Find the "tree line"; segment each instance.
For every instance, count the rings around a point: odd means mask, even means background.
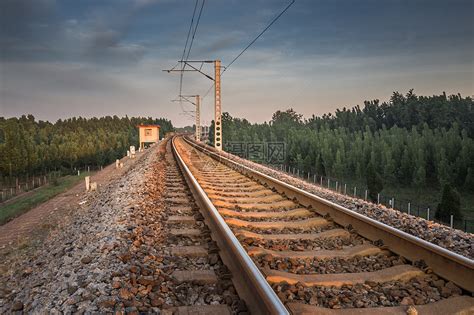
[[[252,142],[280,141],[286,143],[286,155],[284,163],[301,171],[314,173],[339,179],[354,180],[367,183],[374,180],[373,176],[380,177],[383,184],[418,187],[430,186],[443,187],[447,184],[459,189],[474,190],[474,121],[473,100],[469,97],[454,95],[417,96],[411,89],[406,95],[394,92],[389,101],[381,103],[377,100],[365,101],[362,110],[359,105],[349,109],[336,110],[335,114],[326,114],[320,117],[313,116],[306,120],[292,109],[275,112],[269,122],[251,124],[247,119],[235,118],[225,112],[222,121],[224,139],[226,143],[235,141]],[[212,143],[213,137],[212,131],[210,137]]]
[[[138,147],[138,135],[137,124],[160,124],[160,138],[167,132],[173,130],[172,122],[164,118],[155,119],[148,117],[125,117],[109,116],[98,118],[87,118],[77,117],[57,121],[53,123],[35,119],[33,115],[24,115],[19,118],[8,118],[0,117],[0,176],[5,177],[16,177],[47,173],[52,170],[62,169],[69,170],[87,165],[94,166],[100,166],[112,163],[115,159],[123,157],[131,145]]]

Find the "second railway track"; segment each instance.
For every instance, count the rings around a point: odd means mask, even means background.
[[[389,314],[422,313],[431,314],[474,313],[474,298],[471,297],[474,283],[473,260],[443,250],[391,228],[351,214],[328,202],[316,202],[310,194],[298,190],[230,161],[200,147],[181,137],[174,137],[173,144],[175,156],[198,202],[209,225],[214,238],[221,249],[221,256],[234,275],[234,285],[253,313],[328,313]]]

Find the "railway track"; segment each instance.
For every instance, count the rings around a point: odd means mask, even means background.
[[[252,313],[333,314],[378,314],[382,312],[389,314],[467,314],[474,313],[474,300],[471,296],[474,289],[474,261],[453,253],[310,194],[216,154],[181,137],[175,137],[172,142],[173,152],[214,239],[221,249],[220,256],[233,275],[233,282],[240,296],[246,303]]]
[[[160,291],[168,296],[167,300],[158,301],[155,306],[165,303],[169,305],[180,305],[163,310],[161,314],[245,314],[247,310],[245,304],[238,296],[230,278],[231,274],[219,257],[219,249],[210,237],[210,232],[205,223],[180,171],[171,151],[171,141],[168,140],[165,157],[166,163],[164,193],[164,204],[166,216],[166,241],[161,249],[167,267],[162,269],[166,274],[170,275],[168,284]]]

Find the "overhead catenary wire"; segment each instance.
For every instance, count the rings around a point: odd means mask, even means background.
[[[183,60],[187,49],[190,36],[192,29],[193,29],[194,19],[199,0],[196,0],[195,3],[194,10],[193,8],[193,13],[189,27],[186,40],[181,59],[182,62]],[[179,95],[183,94],[182,93],[183,77],[184,73],[183,71],[180,73],[179,90]],[[181,66],[181,70],[185,70],[184,69],[186,63],[182,63]],[[182,105],[182,102],[180,102],[180,106],[184,112],[184,109]]]
[[[223,67],[223,72],[222,70],[221,75],[227,70],[228,70],[231,65],[249,48],[271,27],[295,2],[295,0],[292,0],[265,28],[234,58],[226,67]],[[203,96],[201,100],[204,100],[210,92],[214,86],[214,82]]]
[[[254,39],[237,55],[224,69],[221,74],[223,74],[242,54],[260,38],[276,21],[295,3],[295,0],[292,0],[283,11],[280,12],[261,33]]]
[[[183,84],[184,70],[186,66],[186,63],[189,59],[190,54],[192,49],[192,47],[200,21],[202,14],[203,9],[205,4],[205,0],[202,0],[201,6],[199,12],[195,26],[193,27],[196,10],[199,0],[196,0],[195,6],[193,11],[193,15],[188,33],[188,37],[185,46],[181,60],[182,67],[181,68],[180,81],[180,85],[179,96],[183,95],[182,94]],[[188,49],[186,54],[186,49],[189,38],[189,36],[191,32],[192,29],[192,35],[190,43]],[[180,100],[180,105],[183,111],[184,111],[184,109],[181,101]],[[187,58],[183,60],[185,53]]]
[[[203,0],[201,6],[198,17],[195,28],[194,29],[190,44],[186,58],[186,61],[188,61],[189,57],[192,47],[193,43],[201,17],[203,9],[205,2],[205,0]]]

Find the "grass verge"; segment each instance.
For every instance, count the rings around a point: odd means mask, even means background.
[[[24,196],[20,196],[14,201],[10,203],[6,203],[5,205],[0,205],[0,226],[13,218],[23,213],[24,213],[38,205],[45,202],[59,194],[66,191],[71,188],[79,182],[83,180],[85,176],[89,176],[92,174],[85,172],[78,176],[69,175],[58,179],[57,185],[51,183],[35,190],[32,194],[28,194]]]

